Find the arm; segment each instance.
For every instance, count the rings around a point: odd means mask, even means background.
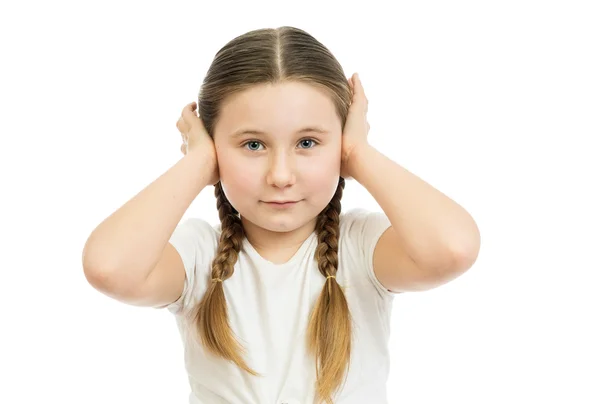
[[[185,273],[178,256],[172,248],[166,248],[169,239],[183,215],[199,192],[210,183],[213,167],[209,155],[196,152],[185,155],[172,167],[107,218],[97,226],[86,241],[82,257],[84,272],[89,283],[116,298],[130,298],[148,280],[150,274],[157,265],[168,271],[170,266],[177,264],[181,266],[181,274],[177,274],[177,279],[183,281]],[[158,288],[161,280],[165,281],[165,277],[153,274],[149,282],[155,285],[154,289]],[[144,300],[139,295],[137,300]],[[176,272],[172,267],[170,272]]]
[[[352,155],[348,160],[348,173],[355,179],[373,196],[393,225],[382,235],[375,249],[374,258],[375,273],[382,284],[392,291],[410,291],[423,290],[438,286],[458,276],[472,266],[478,255],[480,244],[480,235],[476,223],[465,209],[433,187],[384,155],[367,143],[354,149]]]

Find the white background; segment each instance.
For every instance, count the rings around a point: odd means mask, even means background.
[[[170,312],[129,306],[103,296],[85,282],[80,253],[89,234],[97,224],[179,160],[180,135],[174,125],[184,105],[194,100],[213,56],[228,40],[251,29],[292,25],[307,30],[331,49],[348,75],[359,71],[368,97],[371,144],[463,205],[475,218],[483,235],[480,256],[471,270],[457,280],[431,291],[398,296],[394,308],[388,393],[390,403],[600,403],[599,191],[600,79],[600,16],[593,1],[457,1],[366,2],[355,6],[345,2],[213,2],[185,1],[21,2],[1,5],[0,122],[0,214],[1,260],[0,403],[185,403],[189,392],[176,325]],[[374,200],[357,182],[349,182],[343,201],[344,210],[359,206],[378,209]],[[185,215],[218,220],[211,187],[200,194]]]

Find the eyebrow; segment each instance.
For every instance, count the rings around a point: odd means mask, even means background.
[[[232,133],[232,137],[236,138],[241,136],[245,134],[256,135],[266,135],[269,133],[262,131],[250,129],[242,129]],[[310,127],[305,127],[301,129],[296,132],[297,134],[314,132],[318,133],[323,134],[329,133],[329,131],[323,128],[316,126],[308,126]]]

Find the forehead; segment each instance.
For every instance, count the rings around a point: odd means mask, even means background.
[[[255,86],[229,97],[223,104],[216,130],[230,135],[241,129],[250,129],[262,131],[269,133],[292,134],[301,128],[310,125],[325,127],[330,130],[335,130],[340,124],[333,101],[329,95],[322,90],[308,84],[296,82],[285,82],[276,84],[263,84]]]

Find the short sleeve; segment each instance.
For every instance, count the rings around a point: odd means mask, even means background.
[[[391,226],[391,222],[383,212],[371,211],[363,209],[353,209],[340,215],[340,239],[352,260],[357,261],[356,265],[364,269],[368,278],[380,296],[386,298],[394,297],[395,293],[390,291],[382,285],[375,275],[373,261],[375,247],[380,238],[387,229]]]
[[[163,307],[175,314],[180,314],[183,310],[188,308],[195,304],[199,296],[201,296],[207,285],[206,278],[210,271],[210,264],[217,248],[218,236],[216,229],[204,220],[199,218],[188,218],[178,224],[170,238],[169,242],[176,250],[179,254],[184,265],[186,276],[182,295],[175,301]]]

